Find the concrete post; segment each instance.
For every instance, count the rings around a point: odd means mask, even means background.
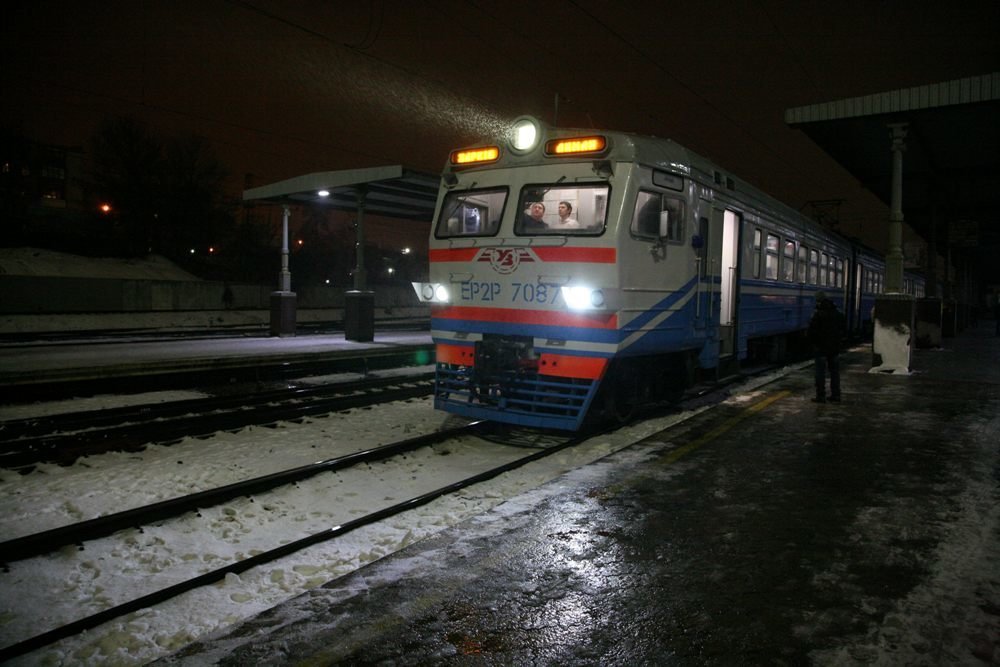
[[[873,367],[870,372],[909,373],[912,350],[915,343],[914,300],[912,296],[903,293],[903,272],[904,258],[902,250],[902,153],[905,148],[907,123],[889,124],[892,140],[892,176],[891,207],[888,225],[889,236],[886,260],[885,293],[876,297],[875,303],[873,341]]]
[[[294,336],[296,327],[296,294],[291,291],[291,277],[289,267],[289,252],[288,231],[290,212],[289,206],[283,205],[281,266],[278,291],[272,292],[270,300],[270,335],[275,336]]]
[[[890,293],[903,293],[903,280],[904,258],[902,246],[903,231],[902,192],[902,172],[903,168],[902,155],[905,148],[905,140],[907,133],[907,124],[903,123],[889,124],[892,140],[892,170],[891,193],[891,207],[888,228],[889,236],[886,261],[885,292]]]

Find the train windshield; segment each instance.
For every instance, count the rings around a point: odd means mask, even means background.
[[[451,192],[445,197],[436,229],[436,236],[440,238],[471,236],[494,236],[497,232],[508,195],[508,188],[491,189]]]
[[[515,232],[520,235],[592,235],[602,233],[605,227],[609,193],[608,185],[590,185],[572,186],[559,184],[548,186],[531,185],[523,188],[520,197]]]

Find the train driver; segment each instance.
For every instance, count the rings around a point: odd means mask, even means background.
[[[521,231],[527,233],[543,232],[548,230],[548,227],[544,220],[545,207],[542,202],[532,202],[528,208],[526,215],[522,215]]]

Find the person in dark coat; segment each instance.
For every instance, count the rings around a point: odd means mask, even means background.
[[[993,295],[993,311],[995,322],[995,335],[1000,337],[1000,292]]]
[[[816,292],[816,309],[810,321],[807,333],[808,339],[815,352],[815,377],[816,395],[813,402],[826,403],[825,384],[826,371],[829,370],[830,380],[830,401],[839,402],[841,394],[840,389],[839,356],[841,341],[844,329],[843,318],[833,302],[822,292]]]

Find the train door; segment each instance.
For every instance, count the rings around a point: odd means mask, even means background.
[[[718,288],[719,320],[718,337],[720,358],[730,357],[736,353],[737,347],[739,284],[739,246],[740,214],[732,210],[714,209],[711,245],[713,274],[713,280]]]
[[[855,263],[855,279],[852,308],[852,320],[851,324],[852,330],[855,334],[863,334],[863,328],[861,322],[861,307],[863,279],[863,267],[857,260]]]

